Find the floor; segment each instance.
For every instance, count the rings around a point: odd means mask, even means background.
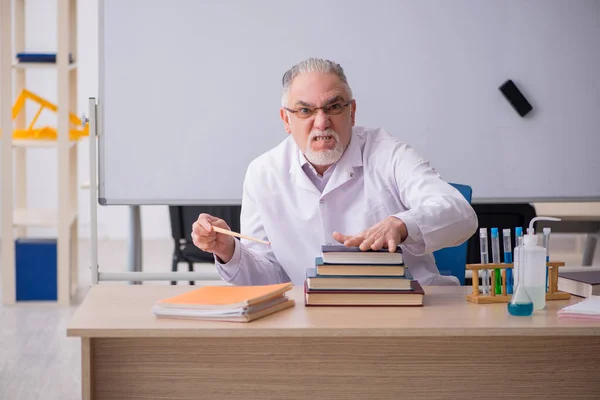
[[[89,242],[81,240],[79,259],[80,288],[75,304],[70,307],[58,307],[50,305],[20,305],[12,307],[0,306],[0,400],[80,400],[80,339],[66,337],[66,327],[80,302],[88,291],[91,280],[89,268]],[[143,263],[145,272],[164,272],[170,270],[171,256],[174,244],[169,240],[144,241],[143,250]],[[126,271],[127,255],[127,241],[104,241],[99,243],[99,263],[101,271],[108,272]],[[561,235],[557,234],[553,236],[554,259],[565,261],[569,267],[574,268],[581,263],[581,252],[582,238],[577,235]],[[219,278],[211,264],[197,266],[196,270],[212,272],[217,280]],[[600,249],[596,250],[594,266],[600,266]],[[168,284],[168,282],[147,282],[143,284]],[[205,281],[198,284],[212,284],[219,281]]]
[[[80,383],[80,339],[66,337],[66,328],[79,303],[83,300],[91,284],[91,276],[89,267],[90,249],[88,241],[80,241],[79,267],[80,285],[74,305],[70,307],[59,307],[51,305],[20,305],[12,307],[0,306],[0,400],[81,400]],[[160,272],[170,271],[173,243],[169,240],[144,241],[143,248],[143,259],[145,271]],[[98,244],[99,263],[101,271],[108,272],[127,271],[127,241],[105,241]],[[214,271],[214,265],[196,265],[196,270]],[[169,282],[148,282],[144,284],[169,284]],[[182,271],[187,269],[187,265],[181,264]],[[220,279],[215,271],[214,279]],[[178,283],[188,285],[187,281]],[[198,283],[212,283],[207,281]]]

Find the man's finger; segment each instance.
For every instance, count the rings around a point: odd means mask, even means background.
[[[373,236],[367,236],[359,246],[360,250],[365,251],[369,250],[375,241],[376,238]]]
[[[334,240],[335,240],[340,243],[344,243],[347,240],[349,240],[353,237],[350,235],[345,235],[338,232],[334,232],[332,236],[333,236]]]
[[[211,250],[215,247],[216,243],[216,237],[214,240],[210,240],[204,243],[203,243],[205,250]]]
[[[359,246],[364,240],[364,236],[362,235],[357,235],[345,240],[343,244],[348,247],[350,247]]]
[[[388,242],[388,248],[389,252],[395,252],[397,247],[397,243],[396,240],[392,239],[389,239]]]
[[[193,224],[193,231],[199,238],[202,237],[207,237],[214,236],[214,231],[209,231],[206,229],[204,227],[201,223],[197,221],[197,222]]]
[[[200,214],[198,219],[197,222],[208,232],[212,232],[212,224],[215,217],[212,216],[208,214],[204,213]]]
[[[383,246],[385,242],[385,241],[381,236],[379,239],[378,237],[370,247],[371,249],[376,251],[381,249]]]
[[[219,218],[213,217],[214,218],[211,222],[211,225],[229,230],[230,230],[229,226],[227,224],[224,220]],[[212,227],[211,228],[212,230]]]

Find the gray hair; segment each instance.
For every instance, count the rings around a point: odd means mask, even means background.
[[[352,98],[352,92],[342,67],[338,64],[332,61],[318,58],[309,58],[295,65],[287,71],[285,73],[282,79],[283,92],[282,99],[282,106],[286,106],[288,94],[293,80],[299,75],[303,73],[315,72],[328,73],[333,73],[337,75],[340,80],[345,86],[350,98]]]

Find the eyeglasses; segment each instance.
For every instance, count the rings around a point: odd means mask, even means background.
[[[336,103],[329,105],[321,107],[302,107],[296,110],[291,109],[284,107],[284,109],[290,112],[296,114],[300,118],[305,119],[309,118],[318,112],[319,108],[323,110],[325,114],[330,115],[338,115],[342,113],[345,109],[348,106],[352,103],[352,99],[350,101],[344,104],[340,103]]]

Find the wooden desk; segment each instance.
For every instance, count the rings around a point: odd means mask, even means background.
[[[82,338],[82,369],[83,399],[313,399],[457,399],[461,398],[600,399],[600,322],[557,320],[556,310],[582,299],[548,302],[545,310],[534,313],[534,317],[510,317],[506,311],[506,304],[476,305],[464,300],[471,287],[426,287],[425,306],[416,308],[305,307],[300,287],[289,293],[297,302],[295,307],[247,324],[239,323],[157,319],[150,311],[155,300],[190,290],[190,287],[111,285],[102,284],[92,288],[70,323],[67,335]]]

